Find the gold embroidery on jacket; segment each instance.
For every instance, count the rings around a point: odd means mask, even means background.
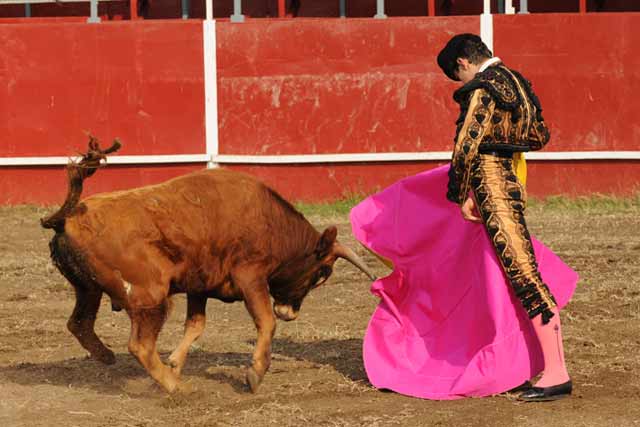
[[[469,191],[469,184],[471,164],[477,154],[479,145],[487,129],[487,125],[490,120],[494,110],[495,104],[489,95],[482,89],[478,89],[473,93],[464,123],[459,131],[452,156],[452,169],[459,187],[457,198],[457,203],[463,203],[466,198]]]
[[[466,199],[469,189],[470,165],[479,152],[499,151],[504,152],[521,152],[540,149],[549,141],[549,132],[542,118],[540,104],[528,81],[516,72],[502,65],[490,67],[454,93],[454,99],[460,103],[461,113],[459,120],[452,160],[447,198],[461,205]]]

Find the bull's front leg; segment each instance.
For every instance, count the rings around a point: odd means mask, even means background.
[[[271,363],[271,346],[276,326],[276,321],[271,306],[269,294],[265,285],[256,290],[245,295],[245,304],[254,321],[257,331],[257,342],[252,361],[252,366],[248,369],[247,376],[247,381],[252,392],[256,393],[259,386]]]
[[[191,345],[195,341],[200,337],[204,330],[206,321],[206,310],[207,296],[187,294],[187,314],[185,322],[185,331],[182,341],[172,353],[169,358],[169,362],[175,374],[179,376],[185,363],[188,352]]]
[[[273,336],[275,332],[276,322],[271,306],[267,283],[265,279],[259,279],[252,275],[248,270],[234,275],[234,281],[241,288],[243,292],[245,304],[254,321],[257,331],[257,343],[253,355],[252,366],[248,368],[247,375],[247,382],[252,392],[256,393],[262,380],[270,365],[271,359],[271,345]]]

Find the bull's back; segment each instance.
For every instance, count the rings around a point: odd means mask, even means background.
[[[93,253],[96,258],[112,260],[109,264],[117,264],[126,261],[134,264],[139,260],[147,260],[178,263],[190,260],[194,263],[202,261],[203,253],[210,252],[210,246],[218,240],[229,241],[237,240],[240,234],[258,233],[261,225],[255,224],[247,230],[245,223],[249,221],[253,211],[257,217],[262,213],[255,213],[258,202],[266,188],[254,178],[248,175],[224,169],[199,171],[172,179],[163,183],[124,191],[98,194],[83,199],[73,215],[67,218],[65,232],[85,250]],[[252,239],[248,236],[244,236],[248,240]]]

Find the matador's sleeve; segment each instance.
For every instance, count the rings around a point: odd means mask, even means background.
[[[458,132],[452,156],[447,195],[447,199],[460,205],[464,203],[470,190],[469,185],[472,163],[478,152],[478,148],[483,136],[491,125],[491,120],[495,107],[495,102],[485,89],[480,88],[473,91],[469,96],[471,97],[465,118],[462,126]]]

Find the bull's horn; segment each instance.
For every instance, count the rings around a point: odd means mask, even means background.
[[[366,265],[362,259],[351,249],[337,242],[334,245],[334,254],[338,257],[345,259],[351,263],[363,272],[372,280],[376,280],[377,278]]]

